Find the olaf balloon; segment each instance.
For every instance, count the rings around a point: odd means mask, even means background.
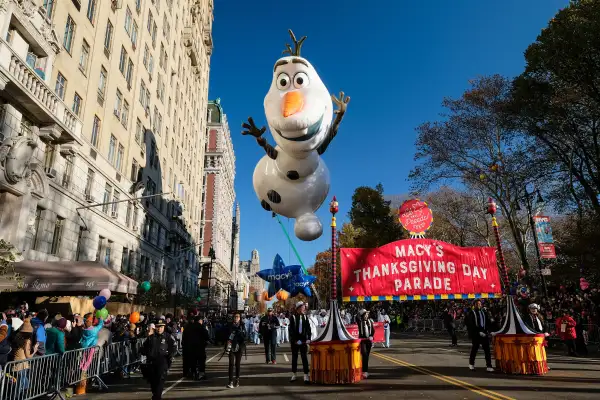
[[[258,128],[251,117],[242,125],[245,130],[241,134],[254,136],[266,154],[258,163],[254,171],[253,182],[254,189],[264,209],[289,218],[295,218],[294,233],[300,240],[311,241],[321,236],[323,229],[321,222],[315,214],[328,195],[330,184],[329,172],[321,156],[336,135],[351,98],[340,92],[339,98],[330,94],[311,63],[300,55],[301,48],[306,36],[298,40],[289,29],[294,48],[288,44],[285,53],[290,54],[276,61],[270,88],[264,100],[265,113],[269,128],[277,146],[271,146],[263,136],[266,127]],[[333,102],[338,108],[333,111]]]

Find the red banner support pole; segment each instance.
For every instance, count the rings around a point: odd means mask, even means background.
[[[488,200],[488,206],[487,213],[491,215],[492,219],[492,225],[494,233],[497,246],[498,255],[504,284],[504,291],[506,295],[510,295],[510,285],[507,268],[505,262],[504,256],[499,234],[499,228],[495,214],[497,210],[497,205],[491,197]]]
[[[337,300],[337,258],[336,223],[336,219],[335,215],[339,210],[339,205],[337,201],[335,195],[330,204],[330,211],[332,215],[331,226],[331,239],[332,275],[332,281],[331,285],[332,291],[331,290],[332,295],[331,300]]]

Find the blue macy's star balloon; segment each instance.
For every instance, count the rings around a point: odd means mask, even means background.
[[[316,281],[316,276],[306,275],[301,272],[299,274],[295,275],[288,289],[284,289],[289,292],[291,297],[293,297],[300,293],[301,293],[308,297],[312,296],[311,288],[309,287]]]
[[[283,260],[279,254],[277,254],[273,262],[272,269],[263,270],[256,273],[257,276],[266,281],[269,282],[268,291],[269,298],[273,296],[281,289],[289,291],[290,285],[296,275],[300,274],[301,269],[300,265],[285,266]]]

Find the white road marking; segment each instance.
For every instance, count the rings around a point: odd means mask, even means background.
[[[167,389],[163,390],[162,395],[163,395],[172,389],[180,383],[186,378],[184,377],[181,378],[169,387]],[[206,363],[208,363],[214,359],[218,354],[219,353],[217,353],[207,360]]]
[[[284,358],[286,362],[289,362],[289,360],[286,353],[282,354],[284,355]]]

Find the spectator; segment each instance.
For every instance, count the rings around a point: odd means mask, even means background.
[[[84,327],[81,338],[80,342],[82,348],[87,348],[92,347],[97,345],[98,339],[98,335],[99,331],[103,328],[103,320],[99,318],[97,325],[93,326],[94,320],[92,313],[84,314]]]
[[[42,309],[37,313],[36,317],[31,319],[30,322],[33,329],[34,340],[38,345],[36,352],[36,355],[42,356],[46,354],[46,348],[45,350],[46,340],[46,336],[45,323],[48,318],[48,312],[46,309]]]
[[[11,348],[8,337],[8,325],[6,319],[6,315],[2,312],[2,319],[0,322],[0,370],[2,370],[6,364],[8,360],[8,356],[11,351]]]
[[[576,329],[575,331],[576,324],[575,320],[570,316],[570,310],[563,310],[563,316],[558,318],[556,321],[556,328],[557,334],[565,343],[567,347],[568,354],[574,356],[578,356],[575,349]]]
[[[64,331],[67,325],[67,320],[64,318],[60,318],[56,323],[56,325],[46,330],[46,346],[45,350],[47,355],[56,354],[63,354],[65,351],[65,335]]]
[[[34,330],[31,323],[31,319],[27,318],[24,322],[19,331],[15,336],[13,343],[13,360],[18,362],[13,365],[11,373],[14,373],[17,381],[17,393],[27,390],[29,387],[29,373],[30,364],[24,360],[30,359],[35,355],[38,350],[39,344],[34,341]]]
[[[83,319],[78,315],[74,315],[74,322],[71,328],[70,332],[66,332],[66,338],[67,346],[66,350],[73,350],[81,348],[81,342],[82,332],[84,328],[83,325]]]

